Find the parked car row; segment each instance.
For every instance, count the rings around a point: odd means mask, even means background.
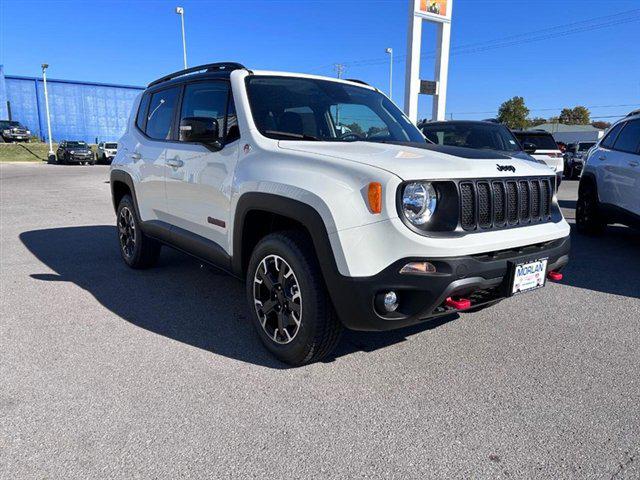
[[[100,163],[110,164],[117,152],[117,142],[100,142],[97,146],[95,155],[89,145],[83,141],[76,141],[64,140],[59,143],[55,156],[57,164],[78,164],[93,165]]]

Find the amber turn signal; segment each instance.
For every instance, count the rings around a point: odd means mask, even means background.
[[[372,213],[377,214],[381,213],[382,209],[382,185],[378,182],[370,182],[368,188],[368,200],[370,209]]]

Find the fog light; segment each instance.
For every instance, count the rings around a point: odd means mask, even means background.
[[[437,269],[432,263],[428,262],[411,262],[402,267],[400,271],[401,274],[412,274],[416,275],[433,274],[437,273]]]
[[[395,311],[398,307],[398,301],[396,293],[394,291],[390,291],[384,294],[383,302],[384,308],[387,312],[391,312]]]

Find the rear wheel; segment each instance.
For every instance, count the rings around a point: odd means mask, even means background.
[[[155,265],[158,259],[161,247],[160,243],[144,234],[140,227],[140,221],[137,216],[131,197],[126,194],[120,201],[117,212],[117,230],[121,256],[126,264],[130,267],[136,269],[142,269],[151,267]]]
[[[323,280],[311,241],[305,234],[295,231],[288,231],[268,235],[260,241],[252,253],[247,273],[247,296],[252,319],[261,340],[268,350],[283,362],[296,366],[320,360],[332,351],[339,339],[343,328],[335,313]]]
[[[602,220],[599,209],[597,191],[593,183],[589,182],[580,188],[576,207],[576,222],[577,228],[580,233],[591,234],[597,234],[603,231],[605,224]]]

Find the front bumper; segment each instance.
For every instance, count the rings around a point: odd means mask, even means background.
[[[77,163],[84,162],[89,162],[93,160],[93,156],[91,155],[78,155],[74,154],[69,156],[69,161],[72,162],[79,162]]]
[[[431,318],[452,313],[458,310],[445,305],[446,298],[460,296],[471,300],[472,308],[493,303],[509,296],[513,265],[548,258],[547,271],[559,270],[567,264],[569,259],[570,237],[559,239],[515,249],[478,255],[444,258],[407,258],[399,260],[376,275],[369,277],[349,277],[338,275],[332,279],[327,279],[329,290],[338,315],[346,327],[356,330],[381,331],[409,326]],[[399,308],[391,314],[380,313],[375,306],[376,295],[390,290],[396,291],[399,301]],[[398,272],[407,263],[412,261],[429,261],[435,265],[439,273],[432,275],[406,275]]]

